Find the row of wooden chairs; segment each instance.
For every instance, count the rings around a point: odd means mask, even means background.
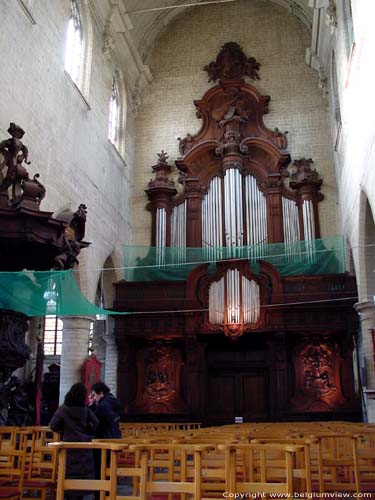
[[[201,423],[193,422],[165,422],[161,423],[157,422],[144,422],[140,423],[120,423],[120,430],[123,438],[131,436],[136,437],[140,436],[144,433],[155,432],[183,431],[182,432],[199,429],[201,427]]]
[[[46,500],[47,493],[53,491],[56,485],[57,453],[55,449],[48,448],[48,444],[59,439],[59,435],[47,427],[0,427],[0,498],[12,499],[19,498],[26,500],[33,499]]]
[[[303,487],[306,492],[306,468],[303,462],[303,447],[295,445],[272,444],[220,445],[216,447],[210,444],[129,444],[103,443],[53,443],[49,446],[59,449],[59,468],[56,500],[63,500],[65,490],[99,491],[101,500],[107,497],[112,500],[142,500],[151,499],[162,495],[169,500],[175,499],[216,500],[224,498],[225,494],[232,496],[236,493],[251,493],[268,498],[272,495],[284,495],[289,498],[294,498],[294,493],[297,489],[297,478],[304,481]],[[72,448],[97,449],[102,450],[102,469],[100,479],[93,480],[83,479],[69,479],[65,477],[67,450]],[[125,477],[131,480],[132,490],[127,493],[121,492],[119,478]],[[123,460],[123,456],[133,456],[132,465]],[[109,466],[105,459],[107,451],[110,455]]]
[[[83,490],[103,491],[101,495],[121,500],[153,498],[164,493],[169,500],[199,498],[222,498],[225,491],[272,494],[326,492],[375,492],[375,426],[370,424],[332,422],[328,423],[254,423],[208,428],[193,428],[186,430],[177,427],[162,431],[151,427],[142,432],[111,442],[99,440],[91,444],[75,443],[73,447],[91,447],[102,450],[103,456],[109,453],[114,463],[106,468],[106,460],[102,459],[102,476],[98,483],[86,480],[69,480],[65,478],[65,469],[60,470],[59,479],[68,481],[58,487],[61,496],[63,491],[72,487],[71,481],[78,481]],[[0,499],[37,498],[45,500],[48,492],[53,492],[56,482],[57,450],[59,450],[61,468],[68,444],[47,445],[58,438],[49,428],[0,428]],[[129,495],[121,494],[121,484],[125,477],[133,492]]]

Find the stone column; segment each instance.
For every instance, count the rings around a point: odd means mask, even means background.
[[[114,332],[114,319],[108,316],[107,321],[107,332],[104,339],[106,345],[105,364],[105,370],[104,379],[105,383],[111,390],[112,394],[117,394],[117,379],[118,357],[118,349]]]
[[[66,316],[62,318],[63,322],[63,326],[61,363],[60,384],[60,404],[64,399],[65,395],[74,383],[82,381],[83,377],[82,370],[84,361],[88,358],[88,340],[90,325],[94,319],[90,316]]]
[[[364,301],[359,303],[355,304],[355,308],[359,314],[361,324],[362,346],[361,353],[364,359],[365,380],[362,380],[364,392],[364,396],[367,409],[368,422],[375,422],[375,363],[374,352],[375,330],[375,306],[373,301]]]

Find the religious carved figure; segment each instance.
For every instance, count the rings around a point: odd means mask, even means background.
[[[72,214],[68,219],[69,221],[69,225],[66,229],[63,238],[63,251],[54,258],[54,269],[63,270],[71,269],[78,261],[77,257],[80,252],[81,248],[80,242],[83,240],[85,232],[85,228],[87,209],[86,205],[80,204],[77,211]]]
[[[235,42],[227,42],[222,48],[217,57],[215,62],[213,61],[204,67],[204,70],[207,71],[209,78],[209,82],[219,79],[223,81],[226,80],[239,79],[245,76],[249,76],[252,80],[259,80],[260,78],[258,72],[261,66],[254,57],[247,58],[239,44]]]
[[[182,365],[181,354],[180,350],[170,344],[158,342],[153,346],[145,350],[143,348],[138,354],[137,364],[138,374],[138,387],[136,407],[138,411],[144,411],[148,413],[176,413],[183,410],[184,404],[181,398],[180,389],[180,373]]]
[[[306,341],[300,349],[296,351],[295,364],[296,387],[293,404],[295,410],[312,411],[323,411],[332,410],[344,403],[345,399],[342,393],[340,375],[340,357],[337,345],[316,339],[314,340]]]

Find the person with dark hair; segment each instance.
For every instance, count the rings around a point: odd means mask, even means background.
[[[61,439],[66,442],[89,442],[93,437],[99,422],[95,415],[86,405],[87,390],[83,383],[76,383],[71,388],[66,395],[64,400],[64,404],[57,409],[49,425],[52,430],[62,434]],[[94,462],[93,454],[91,450],[68,450],[67,456],[66,477],[70,479],[94,479],[95,475]],[[68,492],[67,498],[77,500],[82,499],[91,492],[80,491],[82,492]]]
[[[96,403],[96,409],[95,414],[99,421],[99,424],[96,430],[95,437],[98,438],[121,438],[121,433],[119,427],[120,415],[122,407],[120,402],[110,391],[109,387],[104,382],[97,382],[91,388],[91,394]]]

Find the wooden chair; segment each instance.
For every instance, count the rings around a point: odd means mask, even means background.
[[[21,498],[23,487],[25,464],[25,453],[24,439],[18,435],[17,436],[13,435],[6,439],[6,446],[3,440],[1,444],[0,461],[0,499],[15,500]]]
[[[252,494],[259,494],[260,492],[265,495],[284,495],[292,499],[294,498],[295,486],[294,471],[296,467],[296,454],[303,451],[303,446],[272,443],[274,444],[250,444],[220,445],[217,447],[225,452],[226,486],[226,491],[234,495],[243,493]],[[238,473],[238,469],[237,464],[240,462],[245,464],[240,475]],[[281,453],[284,460],[280,461],[280,453]]]
[[[54,432],[48,427],[35,427],[31,429],[32,439],[27,441],[26,446],[27,451],[26,458],[26,466],[22,498],[24,500],[34,500],[38,498],[45,500],[48,492],[52,492],[56,486],[57,460],[57,449],[48,447],[49,442],[56,442],[58,439],[58,434]],[[38,497],[34,496],[38,491]]]
[[[152,494],[165,495],[169,499],[176,498],[176,496],[182,500],[192,499],[193,500],[202,500],[202,453],[213,448],[212,445],[180,444],[146,444],[142,445],[131,445],[129,450],[140,451],[141,476],[140,477],[140,495],[132,499],[141,499],[152,498]]]
[[[350,434],[334,434],[324,434],[317,436],[318,442],[318,460],[319,482],[319,492],[342,491],[354,491],[361,494],[357,447],[357,436]]]
[[[100,492],[100,500],[104,500],[104,498],[111,500],[115,500],[117,488],[117,463],[118,453],[127,445],[116,445],[112,443],[104,444],[106,443],[60,442],[55,443],[49,443],[49,447],[58,449],[58,478],[56,492],[56,500],[64,500],[64,491],[71,490]],[[66,465],[67,451],[73,449],[88,449],[101,451],[101,470],[100,479],[89,479],[85,478],[79,479],[72,479],[66,478]],[[110,464],[107,468],[107,452],[110,453]]]

